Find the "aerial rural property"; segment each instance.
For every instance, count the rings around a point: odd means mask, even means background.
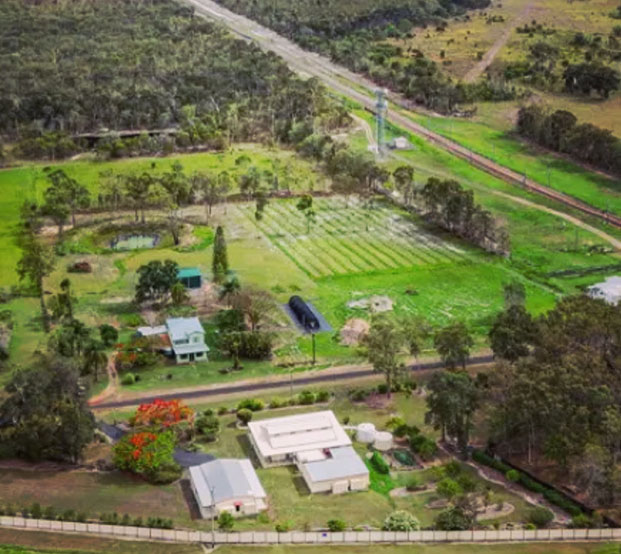
[[[621,5],[617,0],[217,0],[4,0],[0,10],[0,554],[178,553],[357,554],[439,553],[612,554],[621,551]]]

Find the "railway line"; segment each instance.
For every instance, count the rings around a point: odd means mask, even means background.
[[[234,33],[246,40],[254,42],[266,50],[271,51],[283,58],[293,70],[304,76],[317,78],[330,88],[362,105],[366,109],[374,113],[375,103],[374,92],[376,85],[369,80],[346,69],[315,53],[305,51],[294,43],[271,30],[243,16],[226,9],[213,0],[184,0],[193,6],[198,14],[217,21],[226,26]],[[520,173],[499,164],[415,122],[399,111],[389,110],[387,120],[408,132],[414,134],[456,156],[476,167],[504,181],[600,220],[616,228],[621,229],[621,216],[604,211],[564,193],[541,184]],[[391,93],[391,102],[404,109],[412,109],[411,103],[397,93]],[[618,249],[620,242],[607,234],[607,240]],[[601,237],[606,234],[600,230],[597,234]]]

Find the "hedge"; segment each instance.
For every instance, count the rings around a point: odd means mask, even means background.
[[[371,464],[379,473],[384,474],[389,474],[390,468],[388,464],[379,452],[375,451],[372,456],[370,460]]]

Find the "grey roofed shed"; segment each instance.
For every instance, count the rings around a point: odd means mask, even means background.
[[[218,459],[188,468],[201,505],[206,507],[240,497],[266,498],[266,494],[249,459]],[[213,487],[213,500],[210,487]]]
[[[331,457],[323,460],[309,462],[304,464],[305,469],[313,482],[320,482],[369,475],[369,470],[351,445],[329,449]]]

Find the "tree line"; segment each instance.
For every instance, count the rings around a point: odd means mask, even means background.
[[[530,105],[520,108],[518,115],[516,130],[520,135],[538,144],[554,151],[566,154],[577,160],[594,166],[599,169],[621,176],[621,141],[608,130],[600,128],[590,123],[579,123],[575,115],[565,110],[558,110],[551,112],[537,105]]]
[[[269,0],[250,2],[243,0],[219,0],[225,7],[254,19],[297,42],[304,48],[319,52],[354,71],[366,74],[378,84],[400,92],[411,100],[443,113],[450,113],[460,104],[479,100],[494,101],[514,99],[517,93],[515,88],[507,85],[502,75],[472,84],[455,82],[441,72],[436,63],[424,57],[421,51],[403,48],[387,40],[392,39],[408,39],[414,26],[436,25],[440,28],[446,27],[446,18],[464,14],[467,9],[487,7],[489,0],[451,0],[416,3],[405,0],[349,1],[326,0],[319,2],[308,0],[296,2],[276,2]]]
[[[199,145],[217,148],[242,140],[287,141],[294,122],[322,120],[325,125],[339,124],[345,112],[332,104],[316,81],[298,79],[277,56],[265,53],[255,46],[233,38],[221,27],[193,15],[193,10],[171,0],[40,3],[27,3],[11,0],[0,5],[0,64],[4,78],[0,83],[0,127],[5,140],[18,143],[13,154],[27,158],[57,158],[66,157],[87,147],[74,136],[86,132],[111,131],[98,147],[102,155],[113,157],[141,153],[165,152]],[[158,137],[140,136],[134,139],[121,140],[113,131],[127,129],[163,129],[176,128],[176,134]]]

